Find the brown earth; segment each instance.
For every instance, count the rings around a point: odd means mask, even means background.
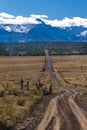
[[[57,96],[51,100],[51,101],[47,109],[43,119],[42,119],[40,123],[37,127],[36,130],[82,130],[87,130],[87,111],[86,111],[81,107],[79,103],[78,104],[75,102],[75,98],[79,99],[78,98],[81,96],[77,93],[73,93],[73,92],[69,90],[67,93],[66,91],[59,96]],[[51,129],[50,128],[50,123],[51,125]]]
[[[18,124],[15,128],[17,130],[87,130],[87,102],[81,102],[82,98],[80,101],[79,99],[83,96],[80,93],[72,91],[73,90],[65,90],[65,89],[63,90],[57,94],[55,94],[49,95],[44,97],[35,104],[32,106],[30,111],[23,121]],[[84,107],[85,105],[85,109]]]
[[[85,105],[86,107],[87,108],[87,99],[86,102],[81,102],[81,96],[83,97],[80,93],[74,90],[70,89],[67,88],[67,89],[59,85],[58,80],[55,74],[55,73],[50,56],[49,55],[48,50],[45,50],[46,58],[47,67],[49,72],[51,76],[51,78],[53,85],[54,86],[58,87],[60,90],[62,87],[63,92],[62,93],[51,100],[47,109],[43,118],[39,124],[38,124],[37,128],[34,129],[37,130],[87,130],[87,110],[86,108],[85,110],[84,107]]]
[[[58,87],[59,91],[62,87],[62,92],[61,90],[58,94],[54,95],[45,96],[43,99],[44,100],[39,101],[39,103],[35,104],[31,109],[31,114],[28,115],[32,115],[27,117],[25,121],[23,121],[23,123],[21,127],[20,128],[20,124],[18,128],[18,125],[16,130],[51,130],[87,130],[87,100],[83,100],[84,95],[74,90],[70,89],[67,88],[67,89],[59,85],[58,81],[55,75],[52,64],[50,57],[48,53],[48,50],[45,51],[46,55],[46,58],[47,68],[51,76],[51,78],[53,85],[54,86]],[[26,120],[27,120],[28,123],[26,123]],[[35,117],[35,113],[36,115]]]
[[[44,116],[46,110],[48,106],[50,101],[56,96],[59,94],[51,94],[53,95],[48,95],[43,97],[43,98],[39,100],[32,106],[31,107],[31,108],[25,117],[24,120],[20,121],[15,127],[14,129],[17,130],[23,130],[21,129],[28,130],[35,130],[35,129],[41,120]]]

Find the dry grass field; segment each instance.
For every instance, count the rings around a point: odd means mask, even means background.
[[[39,78],[44,87],[42,88],[47,87],[48,91],[51,84],[50,74],[48,71],[44,72],[43,70],[45,65],[45,57],[41,56],[35,56],[29,57],[25,56],[27,57],[0,57],[0,124],[1,122],[4,126],[13,127],[25,117],[25,116],[29,111],[29,110],[34,103],[38,100],[42,98],[42,91],[38,91],[36,87],[35,87],[38,82]],[[65,87],[72,88],[73,88],[81,92],[84,92],[83,101],[87,101],[87,56],[51,56],[54,69],[54,73],[55,73],[60,84]],[[30,88],[31,89],[27,90],[24,88],[22,91],[20,88],[20,79],[23,78],[24,82],[24,86],[26,83],[26,81],[29,81]],[[53,89],[53,93],[55,93],[59,91],[57,88]]]
[[[77,86],[81,88],[78,88],[82,90],[84,86],[86,86],[87,86],[87,56],[79,55],[81,56],[53,56],[52,58],[54,69],[58,78],[58,79],[61,85],[62,84],[64,86],[73,87],[77,87]],[[83,87],[81,87],[79,86],[83,86]]]
[[[40,91],[37,90],[35,86],[35,83],[39,81],[37,80],[40,79],[43,77],[43,73],[42,71],[44,64],[44,57],[38,57],[40,56],[34,57],[35,56],[31,57],[0,57],[0,122],[4,125],[10,127],[14,126],[16,122],[19,122],[25,115],[27,111],[29,111],[30,106],[36,102],[36,100],[41,98],[42,95],[41,95]],[[20,87],[20,79],[23,78],[24,80],[24,85],[28,79],[29,80],[30,86],[30,90],[28,91],[24,89],[25,90],[21,90]]]
[[[20,79],[23,78],[26,82],[26,80],[30,80],[30,82],[32,82],[37,81],[38,77],[39,79],[41,75],[41,70],[44,65],[44,57],[37,57],[33,56],[35,57],[0,57],[0,81],[5,81],[6,83],[6,81],[10,83],[19,83]]]

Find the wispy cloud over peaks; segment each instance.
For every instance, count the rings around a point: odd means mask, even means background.
[[[0,24],[39,24],[38,20],[37,22],[36,19],[35,17],[32,17],[32,14],[30,17],[16,16],[14,16],[3,12],[1,13],[0,14]],[[36,14],[36,16],[37,16],[37,15]],[[38,14],[38,16],[39,16],[39,15]],[[44,15],[43,14],[43,16],[44,16]]]
[[[43,21],[47,24],[49,24],[54,27],[62,27],[60,28],[67,27],[76,26],[80,26],[87,27],[87,19],[78,17],[75,17],[71,18],[65,17],[64,19],[60,20],[54,19],[56,20],[45,20]]]
[[[44,15],[37,15],[33,14],[28,17],[18,16],[13,16],[13,15],[2,12],[1,14],[0,12],[0,24],[40,24],[41,22],[37,20],[39,18],[40,19],[46,24],[50,25],[54,27],[62,27],[60,28],[75,26],[80,26],[87,27],[87,19],[85,18],[75,17],[71,18],[65,17],[64,19],[60,20],[57,19],[53,20],[48,20],[48,16]]]
[[[30,16],[33,18],[38,18],[47,19],[49,17],[46,15],[41,15],[31,14]]]
[[[16,17],[12,15],[7,13],[1,12],[0,15],[0,17],[7,19],[12,19]]]

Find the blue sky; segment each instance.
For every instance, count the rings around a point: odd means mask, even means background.
[[[51,19],[63,19],[65,17],[80,17],[87,18],[87,0],[0,0],[0,12],[4,12],[17,16],[17,15],[28,16],[31,14],[41,14],[39,15],[43,14],[48,16],[50,20]]]

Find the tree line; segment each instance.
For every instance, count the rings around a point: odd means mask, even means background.
[[[87,43],[85,42],[75,42],[77,43],[71,42],[30,42],[28,43],[0,43],[0,56],[41,56],[45,55],[44,51],[45,49],[49,49],[50,53],[50,54],[55,55],[80,55],[78,54],[83,55],[87,54]]]

